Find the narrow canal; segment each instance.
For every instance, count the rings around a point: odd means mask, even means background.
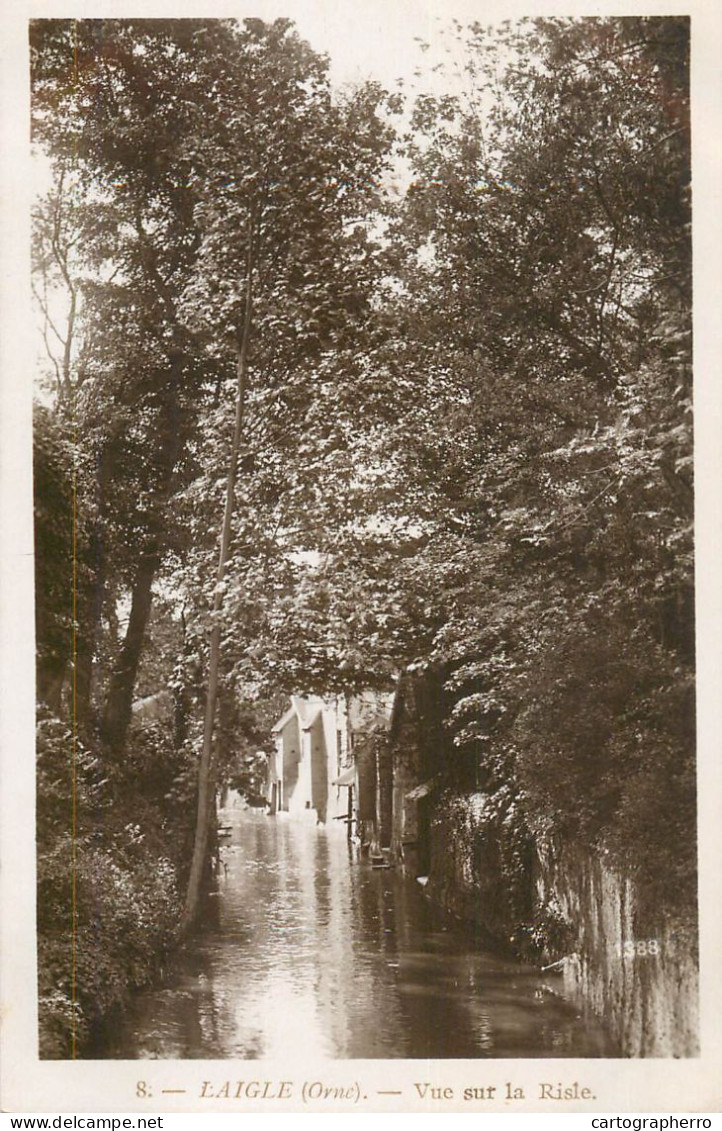
[[[300,1049],[309,1057],[358,1058],[600,1057],[616,1054],[602,1031],[581,1017],[561,995],[561,979],[480,950],[472,935],[433,909],[417,884],[392,870],[376,870],[350,859],[344,836],[259,812],[228,808],[221,819],[233,827],[209,921],[178,958],[163,985],[137,995],[106,1047],[94,1055],[112,1058],[283,1058]]]

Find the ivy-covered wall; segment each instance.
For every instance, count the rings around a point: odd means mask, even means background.
[[[532,846],[514,811],[503,808],[503,799],[480,792],[461,795],[447,792],[440,796],[432,811],[430,835],[430,871],[428,889],[430,895],[450,911],[471,922],[487,937],[508,945],[519,943],[523,948],[522,927],[531,919],[533,902]]]

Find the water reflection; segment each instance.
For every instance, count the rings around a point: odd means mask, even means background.
[[[477,949],[473,938],[436,913],[416,885],[392,870],[376,871],[350,860],[343,836],[266,814],[228,809],[223,821],[233,826],[231,843],[223,849],[225,866],[214,901],[215,913],[178,959],[164,986],[138,995],[110,1041],[96,1056],[120,1058],[282,1058],[299,1049],[310,1058],[436,1058],[600,1056],[615,1054],[601,1030],[585,1021],[559,996],[561,985],[535,971]]]

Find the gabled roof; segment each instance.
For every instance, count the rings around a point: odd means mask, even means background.
[[[306,719],[305,723],[302,723],[302,728],[307,730],[312,727],[322,713],[325,706],[323,703],[311,710],[311,713],[306,715]]]
[[[298,720],[300,727],[305,730],[310,729],[327,705],[323,700],[317,697],[306,699],[299,696],[291,696],[291,706],[271,729],[273,733],[279,733],[295,716]]]
[[[284,728],[291,719],[297,715],[296,707],[292,705],[271,728],[272,733],[278,733],[284,729]]]

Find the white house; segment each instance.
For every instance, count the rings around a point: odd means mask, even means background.
[[[390,714],[391,696],[369,692],[348,700],[341,696],[292,696],[290,707],[274,726],[275,750],[269,757],[268,800],[271,813],[286,812],[294,816],[344,828],[352,816],[357,775],[353,751],[354,737],[372,722]]]
[[[335,783],[349,762],[347,724],[345,702],[339,698],[302,697],[292,696],[290,707],[273,728],[276,749],[269,759],[269,801],[272,812],[285,812],[325,823],[347,814],[348,804],[347,789]]]

